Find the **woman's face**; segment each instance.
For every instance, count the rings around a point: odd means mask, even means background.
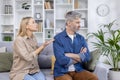
[[[29,30],[33,32],[34,32],[38,30],[37,24],[33,18],[31,18],[28,23],[27,28]]]

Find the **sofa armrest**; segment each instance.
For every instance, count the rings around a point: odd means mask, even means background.
[[[109,68],[113,67],[111,66],[101,62],[98,62],[94,71],[94,72],[98,77],[99,80],[108,80],[108,76]]]

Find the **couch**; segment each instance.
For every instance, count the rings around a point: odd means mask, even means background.
[[[53,80],[53,75],[51,73],[51,56],[53,55],[53,51],[52,44],[51,44],[47,46],[41,53],[38,57],[38,63],[40,66],[41,70],[44,74],[46,76],[46,80]],[[5,47],[8,49],[5,51],[12,53],[13,51],[12,46],[13,42],[0,42],[0,47]],[[10,80],[9,77],[9,71],[7,72],[0,72],[0,80]],[[39,45],[41,45],[40,43]]]
[[[52,73],[51,75],[53,68],[53,67],[52,65],[52,70],[51,68],[51,64],[54,65],[51,63],[53,62],[51,58],[53,57],[53,45],[51,44],[47,46],[41,53],[38,57],[38,62],[40,66],[41,71],[43,72],[46,77],[46,80],[54,80],[53,77]],[[84,64],[86,65],[88,70],[93,71],[94,71],[94,73],[98,76],[99,80],[108,80],[104,78],[107,78],[107,76],[103,76],[97,73],[101,73],[102,72],[99,72],[104,70],[104,73],[106,71],[104,67],[99,66],[99,64],[97,64],[98,63],[98,59],[100,55],[100,51],[98,50],[93,50],[95,51],[91,51],[92,56],[92,60],[88,63],[90,64]],[[0,42],[0,47],[5,47],[8,49],[5,51],[12,53],[13,52],[12,47],[13,42]],[[10,80],[9,77],[9,71],[7,72],[0,72],[0,80]],[[40,43],[39,45],[41,45]],[[97,65],[96,67],[96,63]],[[100,71],[98,71],[99,69]]]

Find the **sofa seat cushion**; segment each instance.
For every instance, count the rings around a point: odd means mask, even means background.
[[[41,70],[44,74],[46,78],[46,80],[54,80],[53,77],[54,76],[50,74],[50,71],[52,70],[48,69],[41,69]],[[10,80],[9,77],[9,72],[1,72],[0,75],[0,80]]]
[[[10,80],[9,77],[9,72],[0,72],[0,80]]]
[[[41,70],[44,74],[46,78],[46,80],[54,80],[54,79],[52,74],[50,74],[51,70],[52,69],[41,69]]]

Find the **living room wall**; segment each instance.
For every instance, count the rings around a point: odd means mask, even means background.
[[[88,28],[89,32],[88,30],[89,33],[97,31],[97,30],[101,28],[98,27],[102,24],[105,24],[110,22],[114,20],[119,18],[120,17],[120,13],[119,4],[120,0],[89,0],[88,4],[89,2],[88,7],[88,24],[89,28],[88,26],[89,30]],[[107,14],[109,15],[107,15],[103,17],[98,15],[97,12],[97,7],[102,4],[104,4],[108,5],[108,6],[110,10],[111,11]],[[93,41],[97,41],[93,38],[92,38],[88,40],[88,43],[90,51],[94,50],[93,45],[90,43]]]

